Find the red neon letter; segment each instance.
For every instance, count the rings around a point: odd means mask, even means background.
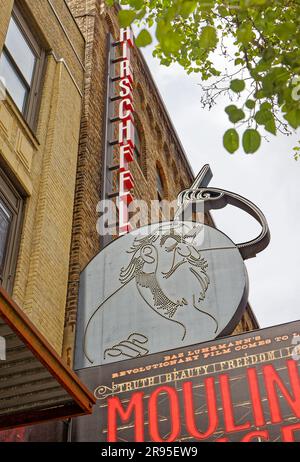
[[[282,437],[282,441],[285,442],[292,442],[299,441],[299,439],[295,439],[294,431],[300,431],[300,423],[296,424],[285,426],[281,428]]]
[[[175,441],[180,433],[180,420],[179,403],[177,393],[175,389],[171,387],[167,386],[161,386],[156,389],[151,395],[149,401],[149,432],[153,442],[170,442]],[[158,420],[159,412],[157,408],[158,406],[157,399],[160,393],[166,393],[168,396],[170,409],[171,423],[171,429],[170,434],[167,439],[162,439],[162,438],[159,432],[158,424]]]
[[[133,99],[132,92],[132,85],[129,79],[127,78],[123,78],[125,79],[120,80],[119,84],[120,90],[120,96],[121,98],[128,97],[132,100]]]
[[[131,417],[134,411],[134,417],[135,439],[136,442],[144,442],[144,430],[143,407],[143,392],[137,392],[133,394],[126,411],[124,409],[121,402],[118,397],[113,397],[108,399],[108,429],[107,442],[117,442],[117,413],[122,422],[127,422]]]
[[[134,158],[133,153],[132,147],[129,145],[123,145],[121,146],[120,147],[120,171],[122,171],[127,170],[128,166],[127,165],[128,163],[133,161]]]
[[[121,28],[120,31],[120,41],[121,43],[127,41],[132,48],[133,44],[133,33],[130,27],[126,27],[128,28]]]
[[[121,100],[119,107],[119,118],[124,121],[131,119],[132,121],[133,117],[133,113],[134,109],[131,101],[129,98],[125,98]]]
[[[126,59],[120,62],[120,77],[121,79],[128,78],[131,83],[133,82],[133,78],[132,73],[130,67],[130,63],[128,59]]]
[[[186,382],[183,384],[184,404],[186,424],[189,434],[195,438],[202,440],[207,438],[214,433],[217,428],[218,424],[218,420],[216,399],[216,395],[214,385],[214,378],[210,377],[204,381],[205,385],[207,400],[208,418],[209,422],[208,424],[208,428],[206,432],[199,432],[196,426],[195,419],[195,409],[193,397],[193,390],[191,382]]]
[[[127,191],[129,191],[134,188],[134,184],[132,174],[127,170],[120,172],[120,177],[119,194],[121,195],[125,193]]]
[[[120,122],[119,125],[119,144],[123,145],[124,144],[129,144],[134,150],[134,126],[131,119],[130,119],[125,122]]]
[[[260,393],[257,375],[257,372],[255,368],[251,368],[247,370],[249,388],[252,405],[253,414],[255,422],[255,427],[265,426],[265,420],[262,406]]]
[[[283,421],[280,407],[278,394],[276,390],[276,384],[282,394],[297,418],[300,418],[300,383],[298,370],[296,361],[292,360],[287,360],[287,366],[292,392],[295,398],[293,398],[280,377],[277,373],[272,365],[267,365],[263,367],[264,378],[271,414],[272,423],[278,423]]]

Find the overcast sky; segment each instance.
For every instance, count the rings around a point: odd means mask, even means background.
[[[151,48],[146,48],[143,52],[195,173],[206,163],[210,164],[214,176],[210,186],[226,189],[242,195],[260,207],[268,221],[271,232],[271,242],[268,248],[255,258],[246,261],[250,283],[250,302],[261,327],[273,325],[299,319],[300,277],[299,265],[300,255],[300,161],[296,162],[292,155],[292,149],[300,138],[300,134],[287,137],[280,135],[276,137],[270,136],[270,142],[263,141],[263,145],[255,155],[245,155],[241,149],[233,155],[228,154],[222,146],[222,137],[225,130],[232,127],[223,108],[228,104],[227,100],[220,100],[216,107],[210,111],[202,109],[200,104],[201,90],[199,86],[199,75],[187,76],[179,66],[175,65],[169,68],[160,65],[158,61],[152,57]],[[219,229],[223,231],[235,242],[243,242],[257,236],[261,228],[252,218],[232,207],[212,212]]]

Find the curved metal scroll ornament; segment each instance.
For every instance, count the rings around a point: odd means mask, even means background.
[[[105,385],[99,385],[94,391],[94,395],[97,400],[103,400],[110,396],[113,396],[114,392],[117,390],[117,386],[113,383],[111,388]]]
[[[209,165],[205,165],[197,177],[191,188],[183,191],[178,196],[178,209],[174,220],[179,219],[188,205],[192,204],[203,203],[205,212],[216,209],[221,209],[228,205],[234,206],[244,211],[252,216],[261,226],[261,232],[255,239],[242,243],[236,244],[244,260],[255,257],[260,252],[264,250],[268,245],[270,241],[270,233],[267,221],[264,215],[259,208],[247,199],[235,193],[217,188],[196,187],[207,174],[211,179],[211,173]]]
[[[145,346],[149,340],[145,335],[138,333],[132,333],[127,339],[120,342],[108,348],[104,352],[104,360],[107,356],[115,358],[125,356],[123,357],[132,358],[141,357],[146,355],[150,352]]]

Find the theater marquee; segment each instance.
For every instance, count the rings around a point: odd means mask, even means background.
[[[92,416],[74,419],[72,441],[128,441],[132,442],[215,441],[300,441],[300,404],[299,343],[300,325],[299,321],[193,346],[108,365],[84,369],[78,372],[80,377],[94,392],[97,402]]]

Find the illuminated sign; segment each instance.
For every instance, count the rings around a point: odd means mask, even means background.
[[[119,115],[118,140],[120,156],[119,179],[119,234],[121,235],[131,231],[128,215],[128,205],[132,202],[133,198],[131,192],[134,186],[133,178],[128,165],[134,158],[135,139],[134,134],[134,124],[133,87],[133,76],[131,66],[130,53],[133,46],[133,34],[130,28],[120,29],[120,40],[119,45],[121,49],[121,55],[119,63],[120,74],[119,87],[119,94],[120,98],[119,107]]]
[[[72,441],[127,441],[131,442],[216,441],[300,441],[300,400],[299,347],[300,321],[273,327],[166,352],[98,367],[88,368],[78,371],[79,376],[94,392],[97,402],[92,416],[73,419]]]

